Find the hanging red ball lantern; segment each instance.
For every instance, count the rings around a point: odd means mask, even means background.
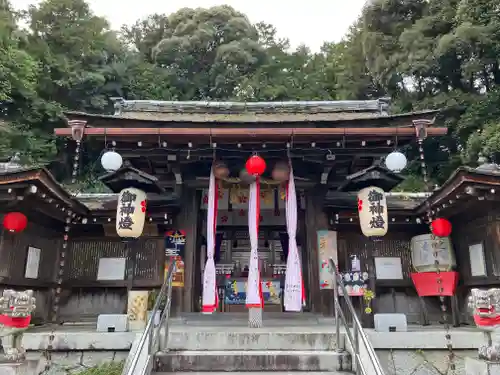
[[[22,232],[26,227],[28,222],[27,217],[23,214],[19,212],[12,212],[5,215],[3,221],[3,225],[5,229],[11,232]]]
[[[255,176],[259,176],[263,174],[266,168],[266,163],[263,158],[257,155],[252,155],[247,161],[245,165],[247,172],[251,175]]]
[[[440,237],[447,237],[451,234],[452,230],[452,226],[450,222],[446,219],[442,218],[438,218],[434,220],[433,220],[431,224],[431,231],[435,236]]]

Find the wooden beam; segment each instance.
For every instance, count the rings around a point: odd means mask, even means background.
[[[333,148],[324,147],[320,149],[303,150],[299,153],[292,150],[290,156],[293,158],[302,158],[310,155],[318,158],[325,161],[328,151],[321,151],[327,149],[337,158],[359,155],[365,157],[378,157],[390,153],[394,147],[369,147],[359,147]],[[174,161],[169,161],[166,159],[169,154],[167,151],[155,150],[148,151],[140,149],[133,150],[129,149],[123,151],[117,148],[116,150],[124,159],[143,159],[146,157],[154,161],[158,161],[174,163]],[[246,159],[253,151],[248,149],[248,153],[240,150],[235,150],[234,152],[226,151],[220,156],[225,159],[230,158]],[[190,159],[195,159],[202,157],[211,158],[213,155],[213,151],[199,150],[189,151]],[[188,150],[183,148],[178,159],[183,159],[187,156]],[[279,152],[272,155],[279,158]],[[283,157],[286,154],[283,151]],[[317,156],[324,153],[325,155]]]
[[[216,128],[119,128],[109,127],[107,128],[85,128],[85,135],[86,137],[104,136],[111,137],[115,136],[126,137],[149,136],[165,136],[173,138],[188,140],[203,139],[209,138],[213,140],[246,139],[251,138],[254,140],[260,139],[264,140],[279,139],[288,140],[293,138],[295,140],[307,140],[305,139],[317,140],[319,136],[323,139],[328,138],[333,138],[337,139],[348,136],[355,136],[368,138],[382,136],[398,136],[398,138],[415,138],[415,131],[413,127],[406,127],[400,128],[396,127],[320,128]],[[443,127],[429,127],[427,131],[428,136],[442,136],[447,134],[448,129]],[[54,131],[56,136],[71,137],[71,129],[67,128],[56,128]]]

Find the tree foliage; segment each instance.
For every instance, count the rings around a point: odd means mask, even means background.
[[[21,14],[16,14],[7,0],[0,0],[0,158],[8,158],[17,152],[31,162],[55,161],[56,140],[52,136],[53,128],[62,124],[64,109],[103,113],[113,110],[109,98],[119,96],[131,99],[180,100],[235,100],[258,101],[368,99],[390,96],[393,100],[393,111],[414,111],[426,108],[440,108],[450,135],[426,144],[427,159],[434,179],[441,182],[460,164],[475,164],[480,152],[496,161],[500,155],[500,14],[497,0],[374,0],[368,3],[340,42],[324,44],[321,51],[313,53],[305,45],[292,50],[288,40],[278,38],[274,26],[263,23],[252,24],[245,15],[228,6],[218,6],[206,9],[182,9],[172,14],[153,14],[119,30],[111,30],[106,20],[93,14],[85,0],[44,0]]]

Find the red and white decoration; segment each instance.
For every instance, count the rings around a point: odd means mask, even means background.
[[[213,167],[210,175],[208,199],[207,220],[207,259],[204,271],[203,284],[202,307],[202,313],[210,314],[216,311],[218,304],[218,297],[216,283],[216,271],[214,259],[215,243],[215,239],[217,220],[218,190],[218,186],[214,174]]]
[[[297,198],[294,180],[293,168],[290,165],[290,172],[287,191],[286,204],[286,219],[287,231],[289,238],[289,247],[285,280],[284,299],[284,306],[286,311],[293,311],[297,312],[301,311],[304,300],[304,293],[300,258],[296,241],[297,221]]]
[[[252,309],[263,309],[263,301],[261,280],[260,275],[258,249],[258,236],[260,217],[260,180],[258,176],[255,181],[250,186],[248,216],[248,222],[250,245],[251,248],[250,257],[246,301],[247,308]]]

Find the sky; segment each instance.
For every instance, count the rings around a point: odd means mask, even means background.
[[[304,43],[315,52],[319,50],[324,41],[339,41],[345,34],[350,26],[357,18],[366,0],[287,0],[227,0],[223,1],[211,0],[102,0],[87,0],[94,12],[98,15],[107,18],[113,28],[117,29],[124,24],[130,24],[153,13],[172,13],[183,7],[210,7],[216,5],[226,4],[247,15],[252,23],[263,21],[272,24],[277,28],[279,36],[289,38],[293,48]],[[18,9],[24,9],[32,4],[36,4],[38,0],[11,0],[12,5]]]

